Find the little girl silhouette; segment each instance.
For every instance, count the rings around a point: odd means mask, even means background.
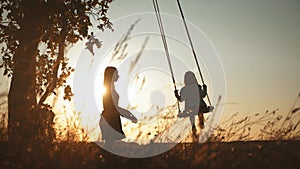
[[[211,112],[213,110],[213,106],[207,106],[207,105],[203,99],[204,98],[206,97],[207,93],[207,87],[204,83],[202,90],[202,86],[198,83],[194,73],[190,71],[189,71],[185,73],[184,78],[184,82],[185,86],[180,90],[180,95],[178,94],[178,90],[174,91],[176,98],[181,102],[185,101],[185,108],[182,113],[179,113],[178,117],[184,117],[189,116],[192,127],[193,134],[197,133],[196,132],[195,121],[195,116],[198,115],[199,121],[199,125],[201,129],[204,129],[205,125],[204,124],[204,120],[203,113]]]

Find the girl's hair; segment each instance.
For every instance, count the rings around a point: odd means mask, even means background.
[[[191,71],[187,71],[184,76],[184,81],[185,85],[189,85],[198,84],[197,80],[194,73]]]
[[[117,71],[118,70],[114,67],[108,67],[105,69],[104,76],[104,85],[107,87],[111,87],[109,86],[113,85],[113,77],[114,75]]]

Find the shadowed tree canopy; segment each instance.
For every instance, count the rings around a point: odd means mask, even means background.
[[[73,70],[67,63],[64,53],[67,47],[85,38],[88,38],[87,49],[93,53],[93,46],[100,47],[101,43],[89,30],[90,27],[95,26],[102,31],[106,28],[113,30],[112,25],[107,15],[110,3],[114,0],[12,0],[0,0],[0,43],[2,59],[0,65],[4,70],[4,75],[11,78],[11,83],[8,97],[9,127],[13,137],[28,138],[32,137],[36,130],[32,128],[39,128],[39,131],[44,132],[40,125],[52,123],[53,113],[43,113],[42,109],[51,110],[43,102],[52,94],[56,94],[55,91],[59,87],[64,87],[65,99],[70,99],[72,92],[70,86],[65,85],[66,79]]]

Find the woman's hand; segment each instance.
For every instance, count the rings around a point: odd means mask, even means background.
[[[130,120],[134,123],[137,123],[138,120],[137,119],[132,113],[125,109],[121,108],[119,108],[120,115],[121,115],[126,118]]]
[[[138,121],[136,117],[131,114],[132,116],[130,120],[134,123],[137,123]]]

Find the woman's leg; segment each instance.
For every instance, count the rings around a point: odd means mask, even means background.
[[[104,147],[108,149],[111,149],[113,145],[114,141],[115,140],[106,139],[104,143]]]

